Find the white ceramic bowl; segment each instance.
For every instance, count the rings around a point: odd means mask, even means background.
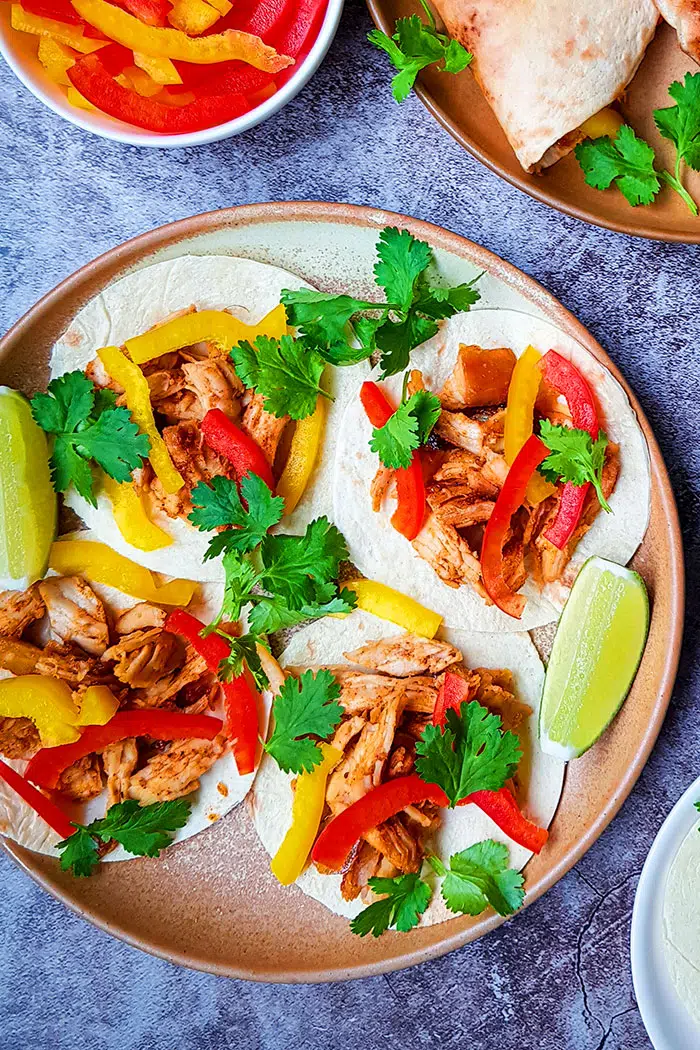
[[[315,72],[328,51],[336,32],[345,0],[328,0],[325,17],[317,37],[309,53],[286,82],[275,94],[251,111],[226,123],[199,131],[172,135],[163,135],[138,128],[101,113],[78,109],[69,103],[62,88],[49,79],[36,54],[36,36],[13,30],[10,25],[11,3],[0,3],[0,52],[19,79],[34,95],[51,109],[74,125],[108,139],[139,146],[166,148],[195,146],[234,136],[260,123],[279,110],[302,89]]]
[[[678,801],[660,829],[646,860],[637,889],[631,927],[631,958],[634,987],[640,1013],[655,1050],[698,1050],[700,1046],[700,1028],[695,1024],[678,995],[665,962],[663,947],[663,908],[665,887],[670,868],[683,841],[699,820],[695,803],[700,797],[700,778],[698,778]]]

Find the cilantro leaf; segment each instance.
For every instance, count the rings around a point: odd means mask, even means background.
[[[230,354],[238,376],[246,387],[253,388],[264,397],[264,408],[278,418],[288,415],[295,420],[304,419],[315,411],[318,394],[329,397],[319,384],[326,363],[317,351],[303,342],[285,334],[279,340],[260,335],[255,341],[255,348],[247,341],[241,342],[231,350]]]
[[[544,418],[540,424],[540,437],[544,444],[550,449],[550,453],[540,466],[539,470],[547,480],[555,484],[562,480],[578,486],[590,483],[594,486],[601,507],[610,514],[611,509],[602,492],[602,474],[608,438],[602,430],[594,443],[588,431],[554,424]]]
[[[676,105],[655,110],[653,115],[656,125],[662,136],[673,142],[676,147],[678,156],[676,170],[678,177],[680,161],[685,160],[688,165],[695,170],[700,170],[700,73],[692,74],[687,72],[683,83],[677,81],[672,83],[668,90]]]
[[[75,877],[87,877],[91,875],[99,864],[100,860],[96,841],[85,827],[75,824],[76,830],[69,838],[63,840],[57,844],[57,849],[61,850],[60,865],[62,871],[71,871]]]
[[[395,227],[388,227],[381,231],[376,248],[378,259],[374,266],[375,282],[386,290],[387,301],[397,303],[399,309],[405,311],[412,305],[417,280],[432,260],[432,249],[428,243],[417,240],[408,230],[400,230]]]
[[[240,619],[243,606],[250,601],[253,591],[259,580],[259,575],[254,566],[242,555],[233,549],[225,552],[222,561],[225,574],[224,593],[221,612],[209,629],[215,629],[222,620],[233,621]]]
[[[235,550],[242,553],[253,550],[260,542],[270,528],[279,522],[284,512],[284,499],[273,495],[265,482],[257,474],[247,473],[240,481],[240,495],[235,481],[222,476],[213,477],[210,484],[199,482],[192,490],[191,497],[194,508],[188,519],[201,531],[209,531],[226,526],[234,526],[212,538],[204,560],[219,556],[224,550]]]
[[[350,923],[351,931],[360,936],[365,936],[370,933],[376,938],[392,927],[401,932],[406,932],[417,926],[421,916],[427,909],[431,896],[431,888],[426,882],[422,881],[418,873],[410,873],[391,878],[373,877],[369,879],[369,886],[376,894],[386,894],[381,899],[371,904],[356,916]]]
[[[287,312],[289,323],[300,330],[306,342],[310,343],[326,360],[336,365],[351,365],[366,359],[374,351],[374,331],[383,319],[359,318],[354,325],[355,332],[360,342],[360,348],[350,346],[348,338],[351,334],[348,327],[353,316],[362,311],[381,311],[384,315],[389,309],[389,304],[375,304],[343,294],[339,295],[303,289],[298,291],[282,290],[282,301]]]
[[[382,463],[390,469],[407,468],[411,462],[413,450],[425,444],[441,414],[441,405],[437,396],[425,390],[418,390],[397,408],[383,427],[373,429],[369,447],[379,456]]]
[[[649,144],[637,136],[629,125],[622,125],[615,140],[607,136],[578,143],[574,152],[583,170],[586,184],[598,189],[608,189],[614,182],[632,206],[652,203],[660,188],[659,176],[654,166],[656,154]]]
[[[341,595],[337,595],[322,603],[318,602],[305,604],[298,609],[292,609],[284,599],[278,596],[265,595],[255,599],[255,603],[248,615],[249,626],[256,632],[262,634],[270,633],[296,625],[310,619],[318,619],[328,615],[348,614],[356,607],[357,598],[354,592],[344,589]]]
[[[232,636],[220,630],[218,633],[225,637],[230,646],[230,654],[221,661],[218,668],[218,677],[224,681],[229,681],[240,676],[247,667],[256,685],[260,690],[268,687],[269,681],[263,669],[257,649],[257,644],[262,644],[256,632],[252,632],[237,636]]]
[[[437,31],[432,13],[422,0],[423,6],[429,20],[427,25],[416,15],[396,20],[393,38],[376,29],[367,34],[369,41],[387,54],[394,68],[399,71],[392,80],[392,93],[395,100],[400,103],[408,97],[418,74],[425,67],[439,61],[443,61],[442,71],[454,74],[460,72],[470,64],[473,56],[457,41]]]
[[[264,589],[280,596],[286,600],[291,608],[298,609],[318,599],[317,584],[327,584],[338,577],[339,562],[347,558],[348,552],[342,533],[323,516],[312,521],[307,527],[304,536],[280,535],[266,536],[261,544],[260,555],[262,566],[260,581]]]
[[[490,839],[479,842],[468,848],[451,856],[449,870],[440,863],[435,863],[436,858],[429,858],[438,874],[444,876],[441,889],[443,898],[451,911],[475,916],[481,914],[489,904],[502,916],[513,914],[522,905],[524,897],[522,874],[507,867],[509,855],[508,846]]]
[[[150,440],[146,434],[140,433],[127,407],[116,407],[112,392],[98,391],[82,371],[77,370],[51,380],[46,393],[36,394],[31,400],[32,414],[37,424],[54,438],[50,462],[53,485],[61,493],[73,483],[81,496],[96,507],[91,466],[94,462],[119,483],[131,480],[133,470],[139,468],[150,451]]]
[[[447,710],[447,726],[427,725],[416,745],[416,771],[425,781],[436,784],[445,791],[451,806],[477,790],[499,790],[517,769],[521,754],[518,737],[510,731],[502,731],[502,723],[499,717],[490,713],[476,701],[462,703],[459,711]]]
[[[483,274],[480,274],[471,281],[449,288],[424,286],[420,292],[415,304],[416,310],[435,320],[453,316],[456,312],[466,312],[480,300],[480,293],[474,286]]]
[[[322,761],[322,752],[315,742],[308,738],[312,735],[323,740],[328,739],[342,718],[343,709],[337,701],[340,695],[340,687],[331,672],[322,668],[315,674],[310,670],[305,671],[299,679],[288,677],[273,703],[274,730],[264,749],[277,761],[282,771],[295,773],[310,772]]]
[[[403,320],[396,322],[388,321],[378,328],[376,334],[376,344],[382,355],[380,361],[382,379],[400,373],[408,367],[411,350],[436,334],[438,330],[437,324],[431,319],[423,316],[415,309],[411,309]]]

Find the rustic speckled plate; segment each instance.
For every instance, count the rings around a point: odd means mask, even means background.
[[[295,889],[282,889],[270,874],[268,857],[259,845],[245,804],[208,831],[167,851],[159,861],[145,859],[105,866],[96,877],[79,881],[59,871],[57,862],[6,843],[4,848],[36,881],[88,920],[131,944],[181,964],[231,976],[268,981],[317,981],[364,976],[411,965],[455,949],[495,928],[503,920],[490,914],[478,919],[463,918],[407,934],[390,933],[377,940],[352,936],[347,923]],[[294,271],[325,290],[345,289],[363,299],[371,292],[374,246],[378,231],[388,223],[404,227],[433,246],[443,275],[454,283],[485,270],[480,286],[485,305],[510,307],[546,317],[585,346],[624,383],[613,363],[578,321],[535,282],[484,249],[456,235],[412,219],[359,207],[313,203],[283,203],[246,206],[199,216],[158,229],[120,246],[83,268],[47,295],[0,341],[0,381],[30,392],[46,382],[49,348],[85,301],[131,269],[183,254],[229,253],[271,262]],[[542,894],[584,854],[616,813],[642,770],[664,719],[677,667],[683,619],[683,571],[681,542],[673,493],[656,441],[630,388],[626,387],[649,444],[652,474],[652,509],[649,530],[633,564],[644,575],[653,603],[648,645],[635,685],[619,717],[597,746],[570,766],[548,846],[526,868],[527,904]]]
[[[420,73],[416,88],[417,94],[430,112],[457,141],[489,168],[534,198],[575,217],[616,231],[658,240],[700,243],[700,217],[693,217],[676,193],[669,189],[663,189],[653,206],[632,208],[616,188],[602,192],[587,186],[575,157],[571,154],[540,175],[528,174],[521,168],[504,133],[469,70],[457,75],[442,74],[433,66]],[[675,155],[672,144],[660,136],[654,124],[652,110],[673,104],[666,90],[671,81],[682,79],[686,71],[698,72],[698,66],[680,49],[675,31],[664,23],[660,25],[636,75],[626,91],[620,107],[626,121],[653,146],[662,165],[673,169]],[[397,18],[419,12],[418,0],[367,0],[371,16],[380,29],[391,35]],[[700,200],[700,174],[688,170],[684,180],[696,200]],[[391,74],[387,60],[387,93]]]

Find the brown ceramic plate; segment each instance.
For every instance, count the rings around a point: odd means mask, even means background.
[[[700,244],[700,217],[693,217],[675,192],[664,187],[653,206],[632,208],[616,188],[602,192],[587,186],[575,157],[571,154],[540,175],[530,175],[521,168],[499,124],[469,70],[457,75],[442,74],[433,66],[420,73],[416,88],[417,94],[430,112],[457,141],[489,168],[536,199],[575,217],[619,232],[660,240]],[[698,66],[680,49],[675,31],[662,22],[620,107],[625,118],[654,148],[660,161],[672,170],[675,162],[673,146],[660,136],[653,122],[652,110],[673,104],[666,91],[672,81],[682,79],[686,71],[698,72]],[[391,35],[397,18],[417,13],[418,5],[414,0],[367,0],[370,13],[379,28]],[[688,170],[684,181],[696,200],[700,200],[700,174]],[[389,92],[390,68],[387,60],[387,92]]]
[[[37,882],[91,922],[134,945],[181,964],[231,976],[268,981],[315,981],[364,976],[407,966],[448,952],[488,932],[503,921],[493,914],[476,920],[463,917],[424,930],[360,939],[350,933],[348,923],[293,888],[284,890],[275,881],[244,804],[209,830],[169,850],[161,858],[106,865],[97,876],[82,881],[60,872],[57,862],[6,842],[5,849]],[[343,289],[363,298],[372,290],[372,265],[377,232],[389,223],[404,227],[433,245],[440,268],[451,281],[463,280],[477,269],[487,272],[480,285],[486,303],[543,315],[583,345],[625,383],[612,362],[584,327],[534,281],[482,248],[458,236],[422,222],[365,208],[317,203],[284,203],[246,206],[195,217],[145,234],[92,262],[49,293],[0,341],[0,381],[30,392],[46,382],[49,349],[85,301],[132,268],[183,254],[229,253],[271,262],[294,271],[325,290]],[[645,579],[651,595],[652,617],[647,649],[633,689],[621,713],[599,744],[570,766],[548,846],[526,868],[527,904],[542,894],[584,854],[616,813],[642,770],[660,728],[669,700],[679,655],[683,614],[683,573],[681,540],[672,490],[656,441],[630,388],[626,388],[647,438],[651,458],[652,500],[650,529],[633,563]]]

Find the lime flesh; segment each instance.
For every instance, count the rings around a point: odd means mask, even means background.
[[[543,751],[565,760],[580,756],[594,744],[618,712],[631,687],[645,646],[649,623],[649,606],[646,588],[639,574],[599,557],[593,557],[585,563],[576,580],[559,623],[546,675],[539,720],[540,745]]]
[[[45,574],[49,552],[56,529],[57,502],[50,476],[46,437],[32,418],[29,402],[19,393],[7,387],[0,387],[0,590],[23,590]]]

